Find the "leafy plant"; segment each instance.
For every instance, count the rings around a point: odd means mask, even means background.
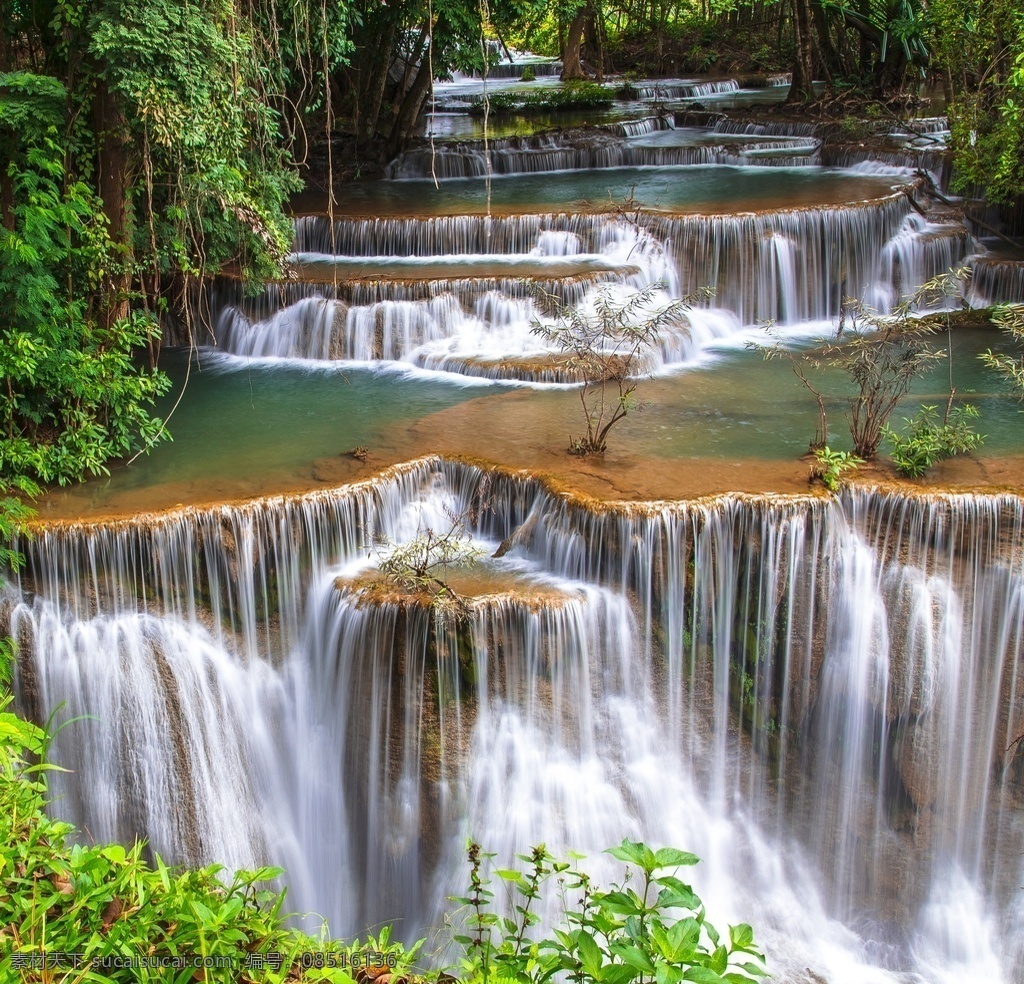
[[[984,436],[973,431],[971,421],[979,416],[977,408],[969,404],[961,404],[950,409],[944,419],[940,419],[936,406],[924,406],[913,417],[904,419],[910,430],[903,436],[887,425],[883,426],[883,436],[890,446],[892,456],[899,474],[908,477],[919,477],[934,464],[953,456],[975,450],[984,442]]]
[[[73,844],[74,828],[45,814],[47,734],[9,711],[10,694],[0,694],[0,867],[5,882],[0,905],[0,978],[31,984],[62,982],[78,984],[133,984],[142,981],[273,984],[289,981],[329,981],[335,984],[354,984],[355,953],[383,954],[388,967],[408,967],[412,953],[391,942],[388,933],[350,946],[320,940],[284,926],[283,895],[265,886],[282,872],[271,867],[225,875],[216,864],[195,870],[170,869],[158,856],[152,866],[145,860],[142,842],[131,846]]]
[[[529,92],[508,91],[490,94],[487,100],[489,115],[548,112],[561,110],[599,108],[611,105],[615,99],[615,93],[612,89],[593,82],[572,79],[559,88],[550,88]],[[471,112],[478,115],[483,114],[485,108],[481,105],[473,108]]]
[[[985,364],[1003,377],[1024,398],[1024,356],[1016,357],[988,350],[979,356]],[[995,325],[1003,330],[1017,343],[1024,343],[1024,305],[1006,305],[999,308],[993,315],[992,320]]]
[[[0,344],[0,427],[0,475],[21,476],[61,484],[106,472],[106,461],[167,437],[161,421],[149,412],[153,401],[169,387],[165,374],[138,367],[133,353],[160,337],[154,317],[141,312],[108,323],[97,305],[103,271],[118,266],[118,256],[107,234],[99,202],[83,183],[67,179],[54,127],[28,141],[21,161],[10,169],[11,206],[0,230],[0,307],[8,314]],[[8,121],[6,109],[0,108],[0,132]]]
[[[852,325],[841,334],[841,344],[830,347],[828,358],[830,364],[845,371],[856,387],[856,395],[850,400],[848,418],[854,453],[865,460],[874,458],[882,439],[882,430],[892,412],[909,390],[914,380],[942,355],[933,351],[925,340],[935,329],[924,320],[911,318],[912,302],[908,299],[899,306],[894,317],[880,316],[858,303],[851,303]]]
[[[847,472],[854,470],[860,465],[864,463],[863,459],[858,457],[850,452],[833,450],[826,445],[817,449],[813,453],[813,459],[810,469],[810,481],[820,480],[830,492],[837,493],[841,485],[843,475]]]
[[[427,595],[439,610],[447,610],[458,617],[465,613],[465,603],[447,580],[453,571],[470,566],[478,560],[482,552],[473,543],[462,517],[452,516],[449,528],[441,534],[428,527],[407,543],[397,545],[382,537],[377,540],[378,546],[386,550],[381,556],[378,568],[385,582],[405,591]]]
[[[634,396],[645,353],[656,340],[661,329],[669,325],[681,327],[681,318],[690,298],[657,308],[656,295],[661,285],[652,285],[621,298],[604,286],[595,293],[592,312],[579,308],[561,308],[554,324],[535,323],[531,331],[557,346],[567,357],[564,368],[581,380],[580,401],[587,434],[582,437],[570,437],[568,453],[581,456],[604,454],[610,430],[638,406]]]
[[[642,843],[626,840],[606,852],[627,865],[626,878],[608,892],[594,887],[588,874],[567,862],[554,860],[542,844],[519,858],[526,866],[524,871],[509,869],[495,872],[514,894],[513,915],[501,916],[492,908],[493,896],[483,867],[494,855],[485,854],[477,843],[469,846],[470,874],[469,895],[455,900],[468,907],[467,932],[455,937],[465,950],[461,977],[472,984],[496,979],[541,984],[561,977],[577,984],[676,984],[685,980],[701,984],[749,984],[766,976],[762,952],[755,946],[750,925],[731,926],[726,940],[706,918],[704,907],[690,886],[677,876],[677,869],[699,863],[697,856],[670,847],[654,850]],[[548,934],[534,940],[530,934],[539,923],[538,909],[544,884],[554,876],[558,881],[563,920]],[[637,876],[637,888],[629,884]]]

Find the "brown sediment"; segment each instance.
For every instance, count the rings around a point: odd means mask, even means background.
[[[786,195],[767,187],[754,209],[746,201],[731,208],[717,202],[711,204],[696,202],[669,207],[646,204],[630,207],[630,211],[653,216],[693,215],[714,216],[755,215],[813,211],[834,207],[863,208],[876,207],[903,196],[903,189],[918,182],[891,176],[867,176],[830,187],[794,190]],[[396,197],[361,201],[348,200],[342,208],[335,207],[333,219],[425,219],[487,216],[496,217],[525,215],[540,216],[594,214],[616,214],[622,210],[622,202],[612,198],[597,201],[578,199],[557,208],[549,202],[518,202],[506,205],[493,201],[459,202],[454,207],[441,199],[431,208]],[[314,208],[308,201],[295,217],[328,215],[327,208]]]
[[[506,599],[529,609],[547,608],[565,601],[568,596],[565,591],[507,571],[500,571],[486,564],[474,563],[440,572],[438,577],[458,598],[470,606]],[[410,605],[426,608],[432,608],[438,600],[437,594],[424,590],[408,589],[386,577],[379,570],[371,569],[352,577],[337,577],[334,583],[337,590],[358,592],[361,603]]]

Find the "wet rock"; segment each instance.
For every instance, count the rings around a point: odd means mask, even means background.
[[[502,557],[516,546],[522,546],[529,551],[539,525],[539,514],[533,513],[508,537],[503,540],[493,555],[494,559]]]
[[[937,800],[939,788],[935,759],[935,744],[932,739],[931,730],[926,724],[916,722],[907,725],[897,739],[894,751],[895,764],[906,791],[919,811],[931,808]]]

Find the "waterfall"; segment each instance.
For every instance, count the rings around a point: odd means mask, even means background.
[[[1012,496],[905,496],[860,490],[835,499],[727,496],[701,503],[589,506],[520,476],[427,458],[344,490],[94,525],[52,525],[22,545],[28,562],[2,603],[19,648],[18,704],[37,718],[89,715],[58,734],[52,755],[72,772],[52,774],[54,810],[97,839],[144,837],[169,861],[284,864],[292,909],[323,914],[337,935],[396,918],[407,937],[432,924],[463,880],[458,856],[468,834],[509,860],[535,842],[593,854],[626,836],[685,846],[705,858],[693,877],[714,922],[748,918],[765,944],[778,979],[819,979],[950,984],[984,966],[987,980],[1010,983],[1024,970],[1021,750],[1003,751],[1024,727],[1024,503]],[[373,585],[382,542],[407,543],[422,529],[443,530],[458,515],[486,556],[458,587],[467,604],[461,619]]]
[[[971,264],[972,274],[969,290],[969,295],[972,305],[981,307],[995,304],[1016,303],[1024,303],[1024,263],[1020,260],[1004,259],[997,256],[975,258]]]
[[[741,87],[736,79],[722,79],[713,81],[683,80],[665,80],[654,83],[633,84],[637,99],[648,100],[674,100],[691,98],[738,91]]]
[[[675,264],[679,295],[710,285],[716,289],[715,304],[734,312],[743,325],[786,317],[787,321],[825,320],[838,315],[843,294],[863,297],[879,279],[891,290],[892,249],[886,255],[884,247],[897,233],[914,244],[899,253],[901,260],[913,255],[913,264],[902,282],[904,291],[911,289],[918,271],[945,269],[942,264],[964,252],[966,238],[961,227],[950,227],[948,235],[937,236],[935,228],[905,222],[911,210],[903,195],[861,205],[730,215],[639,215],[637,222],[668,250]],[[407,219],[387,218],[327,220],[314,216],[297,219],[297,249],[301,252],[332,252],[354,256],[528,253],[550,230],[572,234],[584,253],[606,253],[625,262],[640,263],[642,259],[632,247],[637,235],[616,216],[554,213],[510,216],[463,216]],[[791,244],[795,276],[789,296],[779,296],[776,273],[777,249],[771,239],[781,235]],[[646,282],[662,278],[662,271],[651,268]],[[814,284],[827,284],[824,290],[811,289]]]
[[[646,167],[713,164],[775,166],[783,167],[820,165],[817,141],[806,138],[777,138],[719,145],[705,143],[650,145],[631,143],[610,131],[632,129],[629,123],[621,123],[594,134],[562,136],[546,134],[493,140],[485,147],[482,141],[466,141],[406,151],[387,166],[386,177],[396,179],[436,177],[440,180],[479,177],[486,174],[489,159],[492,174],[511,174],[642,166]],[[651,128],[643,125],[653,121],[640,120],[635,132],[644,134],[669,127]]]
[[[787,325],[835,319],[845,296],[858,296],[878,311],[890,310],[902,294],[963,261],[973,244],[963,224],[920,218],[901,195],[862,205],[732,215],[578,214],[334,220],[311,215],[296,220],[298,246],[304,259],[329,267],[335,259],[366,256],[369,263],[397,265],[392,277],[363,282],[269,284],[257,298],[245,298],[240,287],[222,283],[206,293],[196,307],[214,321],[217,347],[235,355],[309,359],[398,360],[425,368],[487,377],[553,382],[573,381],[552,360],[557,354],[532,331],[536,323],[549,321],[566,305],[586,312],[597,293],[662,284],[668,297],[678,298],[714,286],[714,299],[698,303],[689,313],[684,331],[663,331],[646,364],[655,371],[694,361],[709,347],[762,320]],[[459,261],[468,274],[476,264],[504,262],[535,274],[532,280],[496,277],[411,280],[393,279],[399,268],[415,276],[416,263],[447,262],[459,249],[470,254]],[[561,278],[555,275],[565,265],[594,272]]]

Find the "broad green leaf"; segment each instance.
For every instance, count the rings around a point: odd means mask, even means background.
[[[655,977],[657,984],[679,984],[682,978],[682,971],[677,967],[664,962],[658,962]]]
[[[692,984],[723,984],[723,977],[719,974],[708,968],[700,966],[694,966],[687,969],[682,977],[682,981],[692,982]]]
[[[656,867],[692,866],[697,864],[701,860],[696,855],[673,848],[661,848],[655,852],[654,859]]]
[[[731,943],[733,949],[744,949],[752,944],[754,939],[753,931],[750,925],[743,923],[734,926],[730,926],[729,930]]]
[[[643,973],[650,975],[655,974],[655,966],[648,953],[634,944],[614,943],[609,948],[611,952],[625,963]]]
[[[601,970],[604,962],[602,951],[593,937],[584,930],[579,930],[576,935],[579,958],[585,972],[596,981],[601,980]]]
[[[654,852],[645,844],[624,839],[619,846],[607,849],[606,853],[610,854],[617,859],[629,863],[635,864],[647,873],[653,871],[656,865]]]

